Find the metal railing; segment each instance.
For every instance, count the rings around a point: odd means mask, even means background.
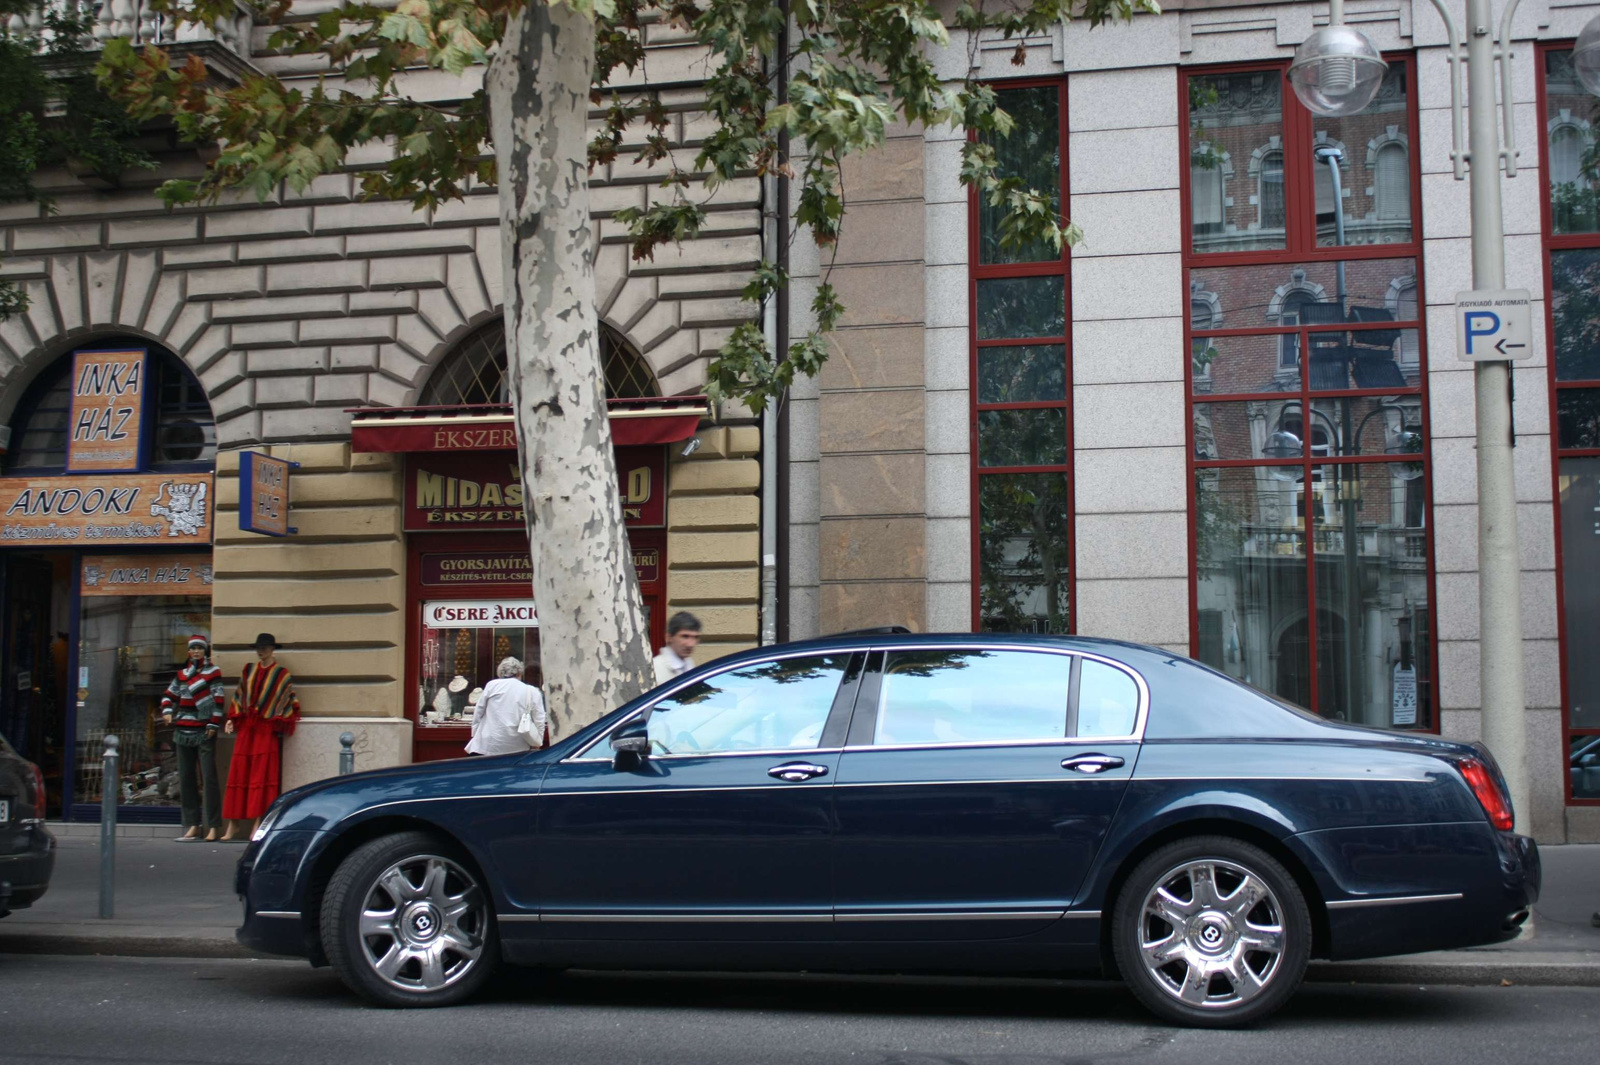
[[[253,15],[244,5],[235,4],[233,17],[220,19],[210,27],[179,23],[172,15],[157,11],[145,0],[47,0],[26,13],[14,14],[0,24],[0,33],[14,40],[31,42],[35,51],[47,51],[52,34],[47,13],[52,12],[88,18],[90,46],[98,46],[111,39],[126,39],[136,44],[166,46],[191,42],[215,41],[240,57],[248,58],[251,51],[251,37],[254,26]]]

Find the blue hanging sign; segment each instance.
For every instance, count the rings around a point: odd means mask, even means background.
[[[243,452],[240,457],[240,528],[244,531],[279,537],[297,533],[297,529],[288,525],[289,516],[291,471],[299,467],[297,463],[254,452]]]

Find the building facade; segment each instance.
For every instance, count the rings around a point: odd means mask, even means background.
[[[1383,48],[1390,71],[1366,112],[1324,121],[1298,105],[1284,77],[1293,49],[1327,14],[1315,3],[1180,3],[1095,31],[1074,23],[1025,43],[955,40],[934,59],[952,83],[974,72],[996,86],[1019,131],[997,148],[1007,170],[1055,191],[1086,239],[1069,253],[1001,245],[990,214],[959,184],[962,132],[895,127],[881,149],[846,163],[849,212],[839,246],[824,253],[780,223],[788,191],[753,176],[722,187],[700,238],[632,264],[611,213],[645,203],[657,175],[620,157],[595,176],[598,290],[625,512],[652,627],[685,608],[706,622],[702,659],[756,644],[766,621],[782,639],[890,623],[921,630],[1075,632],[1157,644],[1337,720],[1473,740],[1479,733],[1473,376],[1455,357],[1450,304],[1470,283],[1467,187],[1452,176],[1445,31],[1432,6],[1403,0],[1350,0],[1347,16]],[[11,429],[0,507],[23,509],[0,515],[6,677],[0,679],[0,732],[22,735],[55,775],[51,793],[86,816],[100,792],[92,757],[107,730],[146,751],[120,784],[125,802],[170,817],[148,694],[191,630],[213,632],[225,674],[235,677],[256,631],[275,632],[300,686],[307,719],[285,748],[287,785],[334,772],[339,732],[354,731],[361,768],[455,753],[473,693],[502,652],[537,657],[503,383],[499,240],[492,188],[430,212],[357,199],[354,173],[322,178],[305,194],[167,212],[148,188],[197,162],[174,148],[159,172],[99,190],[65,170],[40,176],[59,209],[0,204],[0,271],[27,287],[33,309],[0,326],[0,416]],[[1513,23],[1518,177],[1504,182],[1508,284],[1535,294],[1534,352],[1514,368],[1523,600],[1529,758],[1533,832],[1545,841],[1600,841],[1600,587],[1594,509],[1600,502],[1600,329],[1595,103],[1572,78],[1566,50],[1599,5],[1527,1]],[[755,263],[786,254],[794,282],[774,336],[803,332],[813,289],[826,276],[848,308],[821,376],[799,383],[770,423],[703,401],[706,362],[732,327],[760,313],[737,296]],[[97,350],[146,353],[145,448],[120,472],[68,473],[69,370]],[[152,491],[183,477],[209,485],[208,527],[92,546],[52,534],[41,491]],[[691,153],[710,126],[698,109],[701,52],[677,31],[653,26],[635,84],[660,86],[678,150]],[[241,532],[238,471],[245,451],[292,460],[291,536]],[[307,59],[265,54],[264,32],[242,24],[224,40],[190,43],[221,71],[243,62],[293,78],[317,76]],[[473,75],[415,75],[416,92],[446,105],[472,88]],[[776,616],[761,618],[763,555],[777,566]]]
[[[786,631],[791,637],[885,623],[937,631],[1066,631],[1159,644],[1336,720],[1476,740],[1479,720],[1473,369],[1456,358],[1450,306],[1471,285],[1467,185],[1453,179],[1446,29],[1429,3],[1352,2],[1346,17],[1382,48],[1390,66],[1373,105],[1351,118],[1321,119],[1300,106],[1285,78],[1294,47],[1327,18],[1321,5],[1180,3],[1157,15],[1091,30],[1077,22],[1025,43],[1024,63],[1013,63],[1017,43],[953,41],[938,60],[951,80],[975,73],[995,86],[1018,131],[996,147],[1006,169],[1058,194],[1085,239],[1069,253],[1001,246],[993,219],[959,183],[961,132],[902,130],[845,176],[851,204],[837,252],[795,262],[802,290],[827,276],[851,310],[826,371],[799,389],[787,412]],[[1507,284],[1534,294],[1535,350],[1513,370],[1522,602],[1527,692],[1532,831],[1546,842],[1600,840],[1600,718],[1596,718],[1596,475],[1600,473],[1596,329],[1595,100],[1576,85],[1566,53],[1596,5],[1524,3],[1513,21],[1517,177],[1504,182]]]
[[[31,297],[30,310],[0,324],[0,422],[11,429],[0,471],[0,627],[5,653],[0,732],[44,767],[53,815],[97,817],[103,737],[121,740],[123,818],[177,819],[175,757],[156,702],[193,632],[210,634],[226,681],[236,679],[258,632],[274,633],[299,691],[305,717],[283,750],[285,787],[336,772],[340,732],[353,732],[359,769],[462,754],[475,694],[507,653],[538,662],[515,444],[504,381],[500,241],[493,187],[432,211],[358,199],[353,171],[321,179],[307,192],[169,212],[152,195],[153,184],[197,166],[193,150],[163,152],[159,171],[129,174],[122,188],[90,187],[66,169],[38,174],[37,184],[56,198],[51,215],[32,203],[0,204],[0,270]],[[600,316],[624,508],[654,636],[672,611],[690,609],[707,624],[706,657],[754,645],[758,635],[760,430],[742,409],[711,410],[701,395],[706,359],[730,328],[760,313],[737,297],[762,251],[759,182],[732,182],[717,193],[703,237],[632,264],[610,213],[643,202],[656,179],[627,153],[595,178]],[[72,463],[75,370],[95,351],[124,351],[147,367],[132,457],[119,472]],[[690,70],[700,50],[681,36],[660,28],[638,78],[677,86],[664,92],[676,150],[689,150],[704,132]],[[240,467],[247,452],[291,461],[287,536],[241,530]],[[298,59],[267,54],[264,29],[242,29],[223,40],[189,43],[222,78],[240,62],[296,79]],[[71,492],[123,501],[125,537],[96,533],[87,506],[57,506]],[[170,484],[197,485],[199,526],[179,535],[150,506],[169,506]],[[417,74],[412,90],[444,105],[471,92],[468,79]],[[328,5],[296,5],[304,18]]]

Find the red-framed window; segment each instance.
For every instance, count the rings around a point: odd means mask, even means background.
[[[1600,102],[1583,88],[1571,70],[1571,42],[1540,47],[1539,109],[1543,117],[1541,146],[1545,193],[1542,199],[1548,352],[1552,433],[1563,734],[1567,764],[1565,790],[1569,804],[1600,804],[1600,659],[1593,653],[1600,636],[1600,184],[1595,132],[1600,123]]]
[[[1191,648],[1193,655],[1234,677],[1331,718],[1387,728],[1437,730],[1436,665],[1422,281],[1415,61],[1396,54],[1375,101],[1362,113],[1336,120],[1312,116],[1292,95],[1284,62],[1192,69],[1179,75],[1180,105],[1189,117],[1183,128],[1185,275],[1189,298],[1186,382],[1190,430]]]
[[[1072,632],[1073,519],[1072,515],[1070,306],[1069,255],[1048,246],[1004,247],[998,230],[1004,211],[990,208],[974,193],[969,202],[969,276],[973,556],[973,624],[976,631]],[[1022,177],[1030,188],[1055,191],[1057,211],[1067,202],[1067,98],[1064,78],[1009,81],[995,85],[1001,107],[1016,121],[1012,134],[994,143],[1003,175]]]

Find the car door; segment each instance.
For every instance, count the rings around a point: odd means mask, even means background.
[[[863,682],[836,783],[836,932],[839,940],[1008,938],[1053,924],[1069,908],[1110,825],[1134,767],[1147,693],[1141,677],[1110,659],[1032,649],[972,646],[920,647],[874,653]]]
[[[680,684],[647,709],[651,754],[634,767],[614,769],[608,742],[550,768],[538,801],[537,888],[542,939],[824,940],[831,938],[830,848],[832,833],[832,784],[865,654],[844,652],[793,655],[748,662]]]

